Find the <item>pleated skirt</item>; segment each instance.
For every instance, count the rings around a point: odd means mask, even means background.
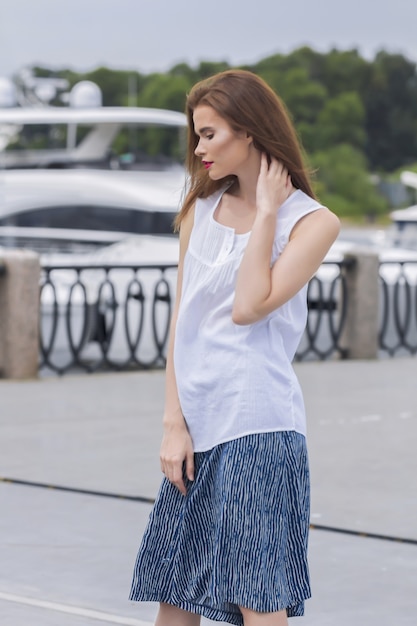
[[[307,551],[310,500],[308,459],[304,435],[291,431],[251,434],[217,446],[209,451],[195,454],[195,482],[187,482],[187,496],[183,496],[167,479],[163,481],[142,540],[135,565],[130,595],[131,600],[167,603],[214,620],[242,626],[243,620],[239,606],[259,612],[274,612],[286,609],[288,617],[304,615],[304,600],[310,597]]]

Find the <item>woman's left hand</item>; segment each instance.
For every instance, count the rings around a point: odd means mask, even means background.
[[[275,215],[277,210],[288,197],[294,189],[289,172],[281,162],[271,156],[269,165],[267,155],[262,152],[261,159],[261,165],[257,183],[256,194],[256,201],[257,211]]]

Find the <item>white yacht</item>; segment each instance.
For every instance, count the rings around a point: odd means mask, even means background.
[[[130,234],[163,235],[172,234],[172,223],[180,204],[185,182],[185,171],[181,163],[180,146],[186,124],[185,115],[174,111],[128,107],[104,107],[92,109],[73,109],[66,107],[0,109],[0,231],[0,242],[17,241],[23,237],[26,244],[31,237],[35,248],[37,241],[44,240],[46,234],[54,241],[63,246],[65,241],[83,241],[87,239],[110,244]],[[27,149],[18,139],[27,128],[32,139],[37,129],[46,129],[56,146],[39,149]],[[158,154],[150,157],[144,150],[147,139],[154,137],[157,130],[163,134],[161,145],[170,147],[171,154]],[[114,150],[114,143],[123,131],[124,152]]]

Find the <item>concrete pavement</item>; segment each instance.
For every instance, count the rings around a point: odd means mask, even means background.
[[[151,506],[146,503],[96,495],[91,492],[154,498],[160,481],[158,453],[161,430],[164,376],[162,372],[70,376],[22,382],[0,381],[0,477],[22,481],[27,484],[0,482],[0,626],[89,626],[102,623],[143,626],[152,622],[157,607],[127,602],[133,561]],[[312,523],[321,526],[361,533],[365,536],[312,529],[310,536],[310,560],[314,598],[306,603],[306,616],[297,622],[310,626],[392,626],[416,626],[417,614],[417,358],[397,359],[368,362],[357,361],[296,364],[296,370],[304,391],[309,423],[308,437],[312,478]],[[35,483],[74,488],[67,492],[30,485]],[[414,544],[391,540],[396,538],[414,540]]]

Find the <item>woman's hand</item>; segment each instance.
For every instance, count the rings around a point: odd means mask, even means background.
[[[288,171],[282,163],[276,159],[272,157],[269,164],[267,155],[262,152],[260,172],[257,183],[256,194],[256,204],[258,212],[275,215],[278,209],[293,191],[292,181]]]
[[[186,475],[190,481],[194,481],[194,454],[192,440],[185,423],[180,424],[176,422],[170,424],[164,423],[164,432],[160,452],[160,462],[162,471],[170,482],[177,487],[184,496],[186,495],[186,487],[183,478],[183,465],[185,461]]]

